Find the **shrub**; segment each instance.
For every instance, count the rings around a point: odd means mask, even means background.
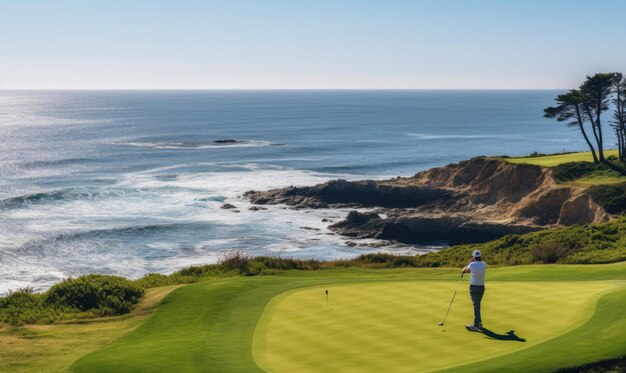
[[[248,264],[246,273],[244,273],[245,275],[252,276],[261,274],[266,269],[267,269],[264,263],[262,262],[257,261],[253,261]]]
[[[13,325],[21,325],[27,323],[33,323],[37,321],[36,313],[32,311],[42,308],[42,296],[37,294],[33,294],[32,287],[28,290],[21,289],[16,291],[12,291],[5,297],[0,299],[0,321],[6,322]]]
[[[128,313],[143,295],[144,290],[132,281],[118,276],[96,275],[87,275],[72,279],[67,279],[52,286],[45,294],[45,302],[50,305],[73,308],[82,311],[91,311],[102,316],[109,315],[119,315]]]
[[[546,242],[542,242],[538,244],[531,249],[531,253],[533,257],[535,262],[542,263],[550,264],[555,263],[566,258],[570,254],[572,250],[566,245],[553,241],[548,241]]]
[[[184,284],[196,282],[199,278],[194,277],[190,276],[184,276],[177,273],[174,273],[170,275],[166,275],[154,273],[150,273],[141,278],[134,281],[135,284],[144,289],[156,287],[167,286],[179,284]]]
[[[620,214],[626,211],[626,183],[621,183],[619,184],[609,184],[593,186],[587,189],[586,193],[590,195],[594,201],[603,207],[608,213],[615,214]]]
[[[621,175],[608,165],[603,163],[598,163],[596,164],[588,162],[568,162],[552,167],[553,172],[552,174],[555,179],[560,182],[566,182],[575,180],[586,177],[618,177]]]
[[[222,259],[220,263],[223,268],[225,272],[233,271],[237,271],[243,274],[248,272],[248,263],[251,257],[247,255],[240,251],[236,251],[236,252],[229,254],[223,259]]]

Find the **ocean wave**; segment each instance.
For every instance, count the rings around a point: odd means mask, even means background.
[[[52,240],[57,241],[62,241],[109,236],[118,236],[144,234],[154,234],[155,232],[176,231],[188,229],[202,229],[206,227],[206,224],[202,223],[191,222],[189,223],[165,223],[147,224],[97,229],[82,231],[68,233],[64,233],[54,237]]]
[[[507,135],[483,135],[485,134],[477,135],[442,135],[436,134],[414,133],[408,133],[407,136],[420,140],[438,140],[443,139],[447,140],[456,139],[496,139],[494,138],[508,139],[519,138],[519,136]]]
[[[113,239],[117,240],[121,237],[131,237],[135,240],[137,236],[153,236],[158,233],[206,230],[207,223],[197,222],[186,222],[184,223],[163,223],[145,224],[125,226],[115,226],[108,228],[99,228],[82,230],[65,232],[59,232],[51,236],[34,238],[22,243],[15,249],[10,251],[15,254],[23,255],[27,253],[33,253],[37,255],[45,255],[46,250],[58,250],[58,242],[90,241],[94,240]],[[74,251],[79,248],[73,247]],[[3,256],[7,254],[3,252]]]
[[[330,180],[340,178],[353,180],[356,176],[345,173],[319,172],[272,165],[264,165],[256,163],[190,163],[167,167],[160,167],[121,175],[118,187],[136,190],[166,191],[173,190],[202,193],[200,198],[219,196],[227,198],[238,198],[245,192],[251,189],[260,190],[284,187],[291,185],[303,186],[316,184]],[[160,175],[173,175],[165,177]]]
[[[63,166],[82,163],[90,161],[90,158],[65,158],[67,159],[45,160],[28,161],[20,163],[23,168],[37,168],[50,167]]]
[[[284,146],[284,144],[275,144],[267,141],[257,140],[245,140],[223,139],[209,142],[192,142],[182,141],[160,142],[147,142],[137,141],[118,143],[124,145],[150,149],[211,149],[235,147],[254,147],[277,146]]]
[[[118,196],[120,193],[112,192],[101,192],[79,191],[71,189],[67,190],[58,190],[28,194],[19,196],[11,197],[0,200],[0,209],[6,209],[19,208],[31,204],[46,203],[60,201],[87,200],[91,200],[105,196]]]

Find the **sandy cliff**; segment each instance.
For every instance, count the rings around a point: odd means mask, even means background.
[[[416,243],[445,240],[452,243],[479,242],[493,239],[509,233],[522,233],[551,226],[583,224],[608,220],[609,215],[581,189],[559,185],[552,178],[550,169],[532,165],[512,164],[499,159],[482,157],[424,171],[410,177],[378,181],[368,180],[351,182],[343,180],[337,180],[309,187],[295,187],[258,192],[252,190],[244,195],[256,204],[286,204],[296,208],[377,207],[374,213],[351,212],[345,220],[330,226],[336,232],[350,237],[387,239],[408,243]]]

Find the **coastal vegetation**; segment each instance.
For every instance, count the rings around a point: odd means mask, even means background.
[[[63,320],[84,319],[126,314],[137,304],[145,289],[198,282],[209,279],[220,279],[240,276],[279,275],[288,271],[312,271],[346,268],[383,269],[430,267],[463,267],[474,249],[480,249],[491,265],[502,266],[549,263],[572,264],[589,264],[612,263],[626,260],[626,217],[604,223],[551,229],[519,235],[509,235],[487,243],[455,246],[423,255],[403,256],[382,253],[364,254],[352,259],[327,261],[260,256],[255,257],[236,252],[226,257],[218,263],[186,267],[169,275],[150,274],[136,280],[128,280],[117,276],[89,275],[63,281],[41,294],[34,294],[30,288],[19,289],[0,299],[0,321],[14,325],[33,324],[45,324]]]
[[[613,183],[597,185],[590,187],[586,192],[609,213],[614,214],[620,214],[626,211],[626,183],[623,182],[619,183]]]
[[[42,323],[48,323],[59,320],[91,318],[126,314],[137,304],[144,293],[144,289],[130,280],[118,276],[92,275],[70,278],[54,285],[43,293],[34,293],[32,288],[27,287],[10,292],[6,297],[0,297],[0,321],[15,325]]]
[[[479,249],[491,264],[504,266],[539,263],[584,264],[612,263],[626,260],[626,218],[622,218],[605,223],[549,229],[522,235],[509,235],[487,243],[456,246],[427,254],[419,257],[418,266],[451,266],[456,267],[464,265],[474,249]]]

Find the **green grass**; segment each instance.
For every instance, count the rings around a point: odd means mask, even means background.
[[[515,163],[531,164],[546,167],[553,167],[562,164],[572,162],[593,162],[593,158],[590,152],[578,152],[574,153],[561,154],[530,157],[515,157],[506,159],[508,162]],[[618,156],[618,150],[615,149],[611,150],[604,150],[605,157],[614,156]]]
[[[622,288],[604,295],[597,304],[592,318],[581,327],[541,344],[514,354],[507,355],[488,361],[489,369],[493,371],[507,371],[511,372],[520,371],[520,367],[524,367],[526,371],[554,371],[560,368],[577,366],[594,361],[604,360],[623,355],[626,344],[626,336],[623,332],[626,325],[626,308],[622,305],[626,296],[626,288]],[[463,365],[463,372],[484,372],[484,365],[479,364]],[[563,308],[562,313],[570,312],[567,308]]]
[[[431,268],[378,270],[353,268],[318,271],[290,271],[274,276],[240,277],[206,281],[181,288],[169,295],[155,314],[136,330],[111,344],[78,360],[71,368],[77,372],[229,371],[248,372],[260,371],[255,355],[263,365],[262,332],[254,339],[258,320],[272,320],[272,306],[298,294],[319,304],[321,295],[322,307],[311,308],[301,326],[290,330],[294,333],[302,333],[329,322],[330,313],[353,323],[335,322],[335,348],[327,351],[326,359],[343,358],[350,355],[346,350],[361,346],[367,359],[368,345],[354,346],[349,343],[337,343],[347,336],[354,338],[373,332],[366,323],[358,325],[358,318],[368,318],[374,323],[375,331],[389,332],[380,343],[387,343],[391,357],[407,362],[413,352],[403,347],[404,338],[414,338],[415,343],[433,344],[433,349],[443,354],[465,351],[466,360],[459,354],[449,369],[490,371],[504,367],[511,371],[550,371],[554,368],[619,356],[626,350],[626,314],[622,303],[626,292],[622,284],[606,282],[612,280],[626,280],[626,262],[606,265],[534,265],[491,269],[488,275],[489,285],[485,299],[485,320],[498,334],[514,328],[527,343],[486,340],[482,334],[465,332],[461,324],[471,317],[465,282],[443,333],[436,325],[445,311],[458,277],[458,269]],[[359,288],[381,294],[377,304],[350,304],[350,299],[368,303],[369,291],[353,291]],[[312,354],[318,354],[323,345],[304,339],[299,341]],[[330,288],[333,311],[326,310],[322,289]],[[485,346],[488,356],[469,353],[471,346]],[[594,300],[612,285],[615,289],[603,295],[594,310]],[[400,323],[413,314],[416,320],[406,321],[420,333]],[[305,303],[293,311],[302,314],[306,307]],[[292,346],[296,355],[302,354],[297,345]],[[475,366],[472,362],[479,358],[485,359]],[[429,362],[431,368],[446,368]],[[358,364],[344,359],[346,366]],[[414,371],[420,366],[408,366]]]
[[[471,305],[465,283],[444,329],[436,326],[446,312],[446,301],[451,295],[451,282],[418,282],[374,283],[333,286],[328,288],[332,298],[330,307],[325,306],[324,287],[314,287],[287,293],[272,299],[256,329],[253,350],[257,362],[268,372],[349,372],[412,371],[415,366],[421,371],[434,371],[516,352],[545,341],[578,327],[591,316],[598,296],[615,285],[608,282],[491,282],[486,293],[484,312],[485,324],[500,338],[507,338],[507,332],[514,329],[517,336],[525,341],[506,341],[480,336],[466,331],[462,326],[471,320]],[[468,355],[467,351],[480,351],[480,354]],[[572,310],[566,313],[562,312],[564,308]]]
[[[623,183],[626,179],[617,169],[624,166],[617,160],[618,150],[606,150],[605,157],[617,167],[610,167],[606,164],[602,163],[598,164],[593,164],[593,159],[590,152],[585,152],[561,154],[507,158],[504,159],[510,163],[523,164],[529,164],[552,168],[554,178],[558,183],[574,186],[587,187],[597,185],[609,185],[619,183]]]
[[[121,336],[127,334],[142,324],[151,314],[162,299],[178,286],[165,287],[149,289],[133,312],[122,317],[104,318],[92,320],[78,320],[48,325],[32,325],[17,327],[0,323],[0,372],[64,372],[69,371],[69,367],[81,356],[110,344]]]

